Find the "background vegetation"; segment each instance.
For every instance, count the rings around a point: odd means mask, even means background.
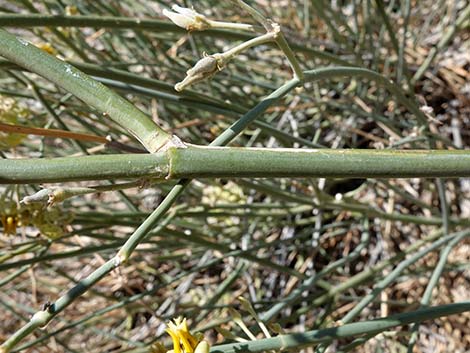
[[[309,344],[305,351],[409,352],[464,352],[470,345],[470,303],[426,309],[428,305],[444,305],[469,300],[470,180],[421,178],[395,179],[249,178],[195,179],[184,189],[129,259],[79,297],[83,279],[104,264],[110,272],[113,264],[108,261],[168,194],[176,181],[139,179],[108,181],[98,173],[99,182],[47,183],[42,187],[71,186],[79,195],[62,201],[57,193],[48,206],[27,199],[41,189],[40,183],[0,186],[0,214],[3,226],[0,254],[0,341],[5,342],[22,328],[34,313],[46,309],[70,288],[77,288],[68,307],[44,328],[36,330],[12,349],[36,352],[148,352],[157,340],[171,346],[165,331],[167,321],[180,315],[187,317],[193,329],[204,333],[216,351],[279,349]],[[277,94],[275,102],[264,98],[293,78],[291,68],[283,53],[274,45],[255,46],[239,55],[213,77],[179,93],[172,88],[204,54],[220,53],[253,37],[251,32],[214,30],[187,33],[161,14],[175,3],[149,0],[121,1],[12,0],[0,2],[0,26],[88,74],[120,94],[165,129],[189,144],[209,145],[242,116],[258,117],[230,146],[251,147],[466,150],[470,143],[470,5],[468,1],[286,0],[248,2],[280,25],[303,70],[319,69],[323,78]],[[5,58],[0,63],[0,156],[5,159],[141,153],[144,149],[134,137],[106,116],[47,79],[31,72],[38,68],[32,57],[23,57],[32,67],[26,71]],[[213,20],[257,24],[247,12],[229,1],[178,1],[179,6],[192,7]],[[271,335],[310,332],[303,336],[289,336],[286,342],[259,340],[244,346],[216,346],[235,342],[238,336],[248,340],[267,336],[255,321],[257,315],[267,324]],[[369,69],[394,82],[400,89],[394,93],[374,76],[346,71],[348,66]],[[229,309],[237,309],[253,336],[241,329],[239,314]],[[239,295],[248,300],[257,314],[251,313]],[[322,331],[343,324],[344,330]],[[369,321],[379,317],[390,318],[380,322]],[[334,74],[340,65],[345,71]],[[419,325],[412,323],[433,318]]]

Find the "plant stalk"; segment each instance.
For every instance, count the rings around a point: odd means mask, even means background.
[[[370,177],[375,178],[448,177],[470,177],[470,152],[462,150],[397,150],[321,149],[287,149],[202,147],[176,148],[172,147],[165,152],[159,152],[151,155],[145,154],[106,155],[36,159],[0,159],[0,183],[7,184],[46,183],[85,180],[120,179],[146,178],[172,180],[191,178],[248,178],[301,177],[352,178]]]
[[[156,152],[168,143],[173,142],[172,137],[132,104],[105,86],[69,64],[62,61],[40,49],[23,39],[15,36],[0,28],[0,55],[10,60],[18,65],[46,78],[74,95],[98,111],[105,118],[109,117],[116,123],[127,130],[142,143],[149,152]]]
[[[239,343],[219,345],[211,348],[210,352],[215,353],[258,352],[273,350],[279,350],[283,351],[291,349],[310,346],[324,342],[330,342],[337,339],[357,336],[377,332],[381,332],[396,327],[438,318],[470,311],[470,301],[432,307],[411,312],[398,314],[373,320],[353,323],[341,326],[324,329],[308,331],[304,333],[297,333]]]

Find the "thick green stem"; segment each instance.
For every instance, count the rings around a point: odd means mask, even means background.
[[[122,179],[152,177],[163,178],[168,174],[168,165],[165,153],[158,153],[154,154],[138,154],[106,155],[37,159],[0,159],[0,183],[3,184],[39,183],[44,182],[46,183],[85,180]]]
[[[188,148],[171,148],[166,152],[161,152],[150,155],[142,154],[109,155],[74,157],[65,157],[50,159],[0,159],[0,183],[8,184],[33,183],[44,183],[85,180],[144,178],[177,179],[197,178],[290,177],[304,177],[351,178],[366,177],[389,178],[432,177],[470,177],[470,152],[462,150],[368,150],[294,149],[196,147]]]
[[[465,176],[470,176],[470,151],[405,150],[401,151],[385,150],[342,150],[320,149],[278,149],[197,147],[182,149],[171,148],[169,152],[170,158],[170,165],[169,178],[193,178],[208,177],[212,178],[227,177],[352,177],[379,177],[383,178],[398,177],[426,177],[432,174],[440,175]]]
[[[72,66],[52,56],[23,39],[15,37],[4,30],[0,28],[0,55],[25,68],[44,77],[73,94],[92,107],[98,110],[104,117],[108,117],[127,130],[135,137],[151,152],[156,152],[169,142],[173,142],[172,137],[157,125],[151,119],[129,102],[108,88]]]

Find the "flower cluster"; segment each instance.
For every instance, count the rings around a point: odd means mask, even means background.
[[[38,229],[42,235],[50,239],[56,239],[63,236],[65,227],[72,221],[73,215],[69,212],[65,212],[57,207],[43,207],[43,205],[37,203],[31,204],[23,204],[17,205],[17,203],[5,201],[0,199],[0,224],[3,228],[3,233],[6,235],[16,235],[18,227],[25,227],[31,225]]]
[[[15,99],[8,97],[0,95],[0,123],[4,123],[6,124],[13,125],[17,124],[21,120],[26,120],[30,113],[28,110],[23,108],[19,106]],[[6,133],[0,131],[0,150],[11,148],[16,146],[20,144],[25,137],[26,136],[22,134],[12,133]]]

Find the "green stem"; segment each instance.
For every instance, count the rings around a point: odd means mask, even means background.
[[[345,257],[331,263],[326,266],[320,271],[316,273],[302,283],[299,287],[295,289],[285,298],[279,301],[271,307],[268,311],[264,312],[261,316],[262,321],[268,322],[283,309],[290,305],[294,305],[302,295],[302,294],[312,288],[319,280],[339,267],[354,260],[359,257],[361,252],[369,243],[369,239],[368,220],[366,219],[359,245],[349,254]]]
[[[107,274],[119,265],[118,260],[114,258],[112,258],[86,278],[82,280],[74,287],[67,292],[67,294],[61,297],[46,310],[42,310],[33,315],[30,321],[19,330],[12,335],[4,342],[0,348],[0,353],[7,353],[22,339],[34,331],[38,328],[46,326],[49,321],[59,312],[69,305],[73,300],[85,292],[94,284],[103,278]]]
[[[384,2],[383,0],[375,0],[378,12],[381,17],[384,24],[390,37],[391,42],[394,49],[394,50],[398,56],[399,52],[399,44],[395,34],[395,31],[390,22],[389,19],[388,15],[386,14]]]
[[[432,292],[437,285],[446,265],[448,257],[453,248],[458,244],[461,239],[457,238],[448,243],[442,250],[439,256],[439,260],[434,269],[427,285],[424,293],[420,302],[420,307],[426,307],[430,303],[432,296]],[[437,185],[443,221],[444,234],[449,234],[449,226],[450,220],[449,209],[446,198],[445,183],[442,179],[437,179],[436,183]],[[418,337],[419,324],[415,323],[410,330],[412,333],[408,343],[407,352],[412,353],[413,349]]]
[[[346,291],[351,288],[354,288],[371,279],[377,274],[381,273],[384,269],[402,259],[408,254],[411,254],[425,244],[438,238],[443,234],[440,230],[423,239],[412,244],[403,251],[391,258],[382,261],[374,266],[367,269],[338,284],[326,293],[320,296],[316,295],[312,300],[310,307],[317,307],[333,300],[338,295]],[[299,314],[305,314],[309,308],[300,308],[298,311]]]
[[[271,32],[264,34],[244,42],[220,54],[225,62],[227,62],[237,55],[250,48],[270,42],[274,40],[275,34]]]
[[[170,166],[168,178],[194,178],[207,177],[211,178],[228,177],[318,177],[381,177],[385,178],[396,177],[425,177],[435,174],[439,175],[446,174],[456,176],[470,176],[470,151],[406,150],[343,150],[321,149],[298,149],[234,148],[193,147],[184,149],[171,148],[168,153]]]
[[[372,80],[381,85],[396,97],[397,101],[405,106],[410,112],[414,114],[419,123],[424,126],[427,126],[427,118],[415,102],[404,95],[402,89],[391,80],[374,71],[366,69],[353,67],[336,67],[332,68],[321,68],[321,69],[305,71],[305,81],[309,83],[310,81],[344,76],[349,77],[363,77]]]
[[[23,39],[15,37],[4,30],[0,28],[0,55],[25,68],[44,77],[73,94],[98,111],[105,117],[109,117],[116,123],[128,130],[134,136],[151,152],[155,152],[172,140],[171,136],[157,125],[147,116],[122,97],[69,64],[62,61],[50,55]]]
[[[428,247],[418,252],[409,258],[403,261],[389,274],[382,279],[374,288],[371,292],[362,298],[360,302],[340,320],[344,323],[348,323],[361,313],[364,308],[370,303],[371,303],[376,296],[393,281],[407,268],[419,260],[432,251],[433,251],[450,241],[453,243],[457,240],[457,242],[468,236],[470,232],[466,231],[467,232],[455,233],[442,238],[432,244]]]
[[[273,350],[280,350],[284,351],[290,349],[310,346],[324,342],[330,342],[337,339],[351,337],[383,331],[396,327],[438,318],[470,311],[470,301],[463,302],[440,306],[432,307],[411,312],[398,314],[373,320],[353,323],[341,326],[324,329],[308,331],[304,333],[297,333],[239,343],[219,345],[211,348],[211,353],[215,353],[258,352]]]
[[[30,14],[0,14],[0,27],[39,27],[43,26],[52,27],[84,27],[107,28],[117,28],[146,29],[158,32],[167,31],[182,33],[187,33],[185,29],[179,27],[168,21],[148,19],[131,18],[127,17],[101,16],[90,16],[82,15],[72,16],[62,15]]]
[[[175,185],[165,198],[146,220],[137,228],[118,253],[115,258],[111,259],[117,266],[128,259],[136,247],[164,216],[189,183],[186,179]],[[297,79],[293,79],[274,91],[232,125],[215,140],[210,144],[213,146],[219,146],[226,145],[238,135],[247,125],[253,121],[271,105],[295,87],[296,87],[299,81]],[[0,346],[0,353],[7,353],[24,338],[41,325],[34,325],[30,322],[22,328],[14,333],[9,339]],[[83,280],[91,286],[103,277],[96,275],[102,273],[103,269],[108,273],[112,271],[113,267],[108,267],[107,263],[94,271]],[[70,298],[69,304],[81,295],[80,291],[75,290],[76,286],[65,293],[58,301],[62,300],[62,298]],[[49,321],[60,311],[55,310],[52,315],[46,319]]]
[[[232,3],[239,6],[247,12],[258,22],[269,32],[272,28],[272,22],[270,21],[266,18],[258,11],[243,1],[241,0],[231,0]]]
[[[83,280],[90,287],[107,273],[111,272],[114,267],[107,265],[111,262],[117,266],[121,263],[127,260],[137,246],[154,227],[164,216],[188,184],[189,180],[182,180],[174,187],[163,201],[132,235],[127,241],[116,257],[112,259],[107,263],[93,272]],[[258,103],[258,104],[230,126],[227,130],[211,143],[211,146],[221,146],[226,145],[231,141],[270,106],[300,84],[299,78],[295,78],[280,87]],[[376,80],[387,88],[412,112],[420,119],[420,113],[422,114],[412,101],[408,101],[406,97],[402,94],[400,88],[396,86],[381,75],[369,70],[344,67],[331,69],[327,68],[305,72],[305,81],[312,81],[339,76],[362,76],[367,78]],[[0,348],[0,353],[4,353],[9,351],[22,339],[31,333],[36,328],[41,326],[30,323],[12,335]],[[80,296],[86,289],[82,291],[81,288],[73,287],[59,299],[57,303],[68,304]],[[48,322],[60,311],[55,310],[52,315],[47,317]],[[421,120],[426,118],[421,114]],[[61,306],[62,311],[66,306]]]
[[[294,52],[293,52],[281,31],[279,31],[275,37],[275,41],[276,43],[283,52],[286,57],[287,58],[295,76],[297,78],[302,82],[304,78],[304,74],[298,60],[297,59]]]
[[[168,32],[183,34],[188,32],[186,30],[167,21],[144,19],[121,17],[97,16],[75,16],[32,14],[2,14],[0,17],[0,27],[39,27],[44,26],[55,27],[59,26],[64,27],[87,27],[106,28],[139,29],[148,29],[155,33]],[[237,40],[249,40],[255,36],[249,33],[238,32],[231,30],[210,29],[205,31],[196,31],[191,34],[197,36],[219,37]],[[303,53],[307,56],[321,59],[341,65],[353,65],[333,54],[299,45],[292,45],[292,48]]]
[[[233,3],[236,4],[246,11],[266,29],[267,33],[274,35],[275,41],[278,46],[283,52],[287,58],[290,64],[295,76],[301,81],[303,80],[303,72],[297,59],[294,53],[287,42],[278,24],[271,21],[266,18],[259,12],[255,9],[241,0],[232,0]]]
[[[366,177],[382,178],[439,177],[470,177],[470,152],[463,150],[415,150],[303,149],[235,148],[205,147],[172,148],[165,152],[159,152],[151,155],[139,154],[83,156],[84,157],[64,157],[48,159],[0,159],[0,183],[8,184],[15,183],[45,183],[84,180],[143,178],[174,180],[190,178],[299,177],[353,178]]]
[[[159,167],[168,168],[164,153],[157,153],[155,154],[134,154],[112,155],[103,155],[76,157],[65,157],[49,159],[0,159],[0,183],[4,184],[9,183],[25,183],[56,182],[86,180],[97,180],[123,178],[139,178],[152,176],[163,178],[169,173],[167,169],[158,170]]]
[[[413,77],[411,81],[413,85],[420,80],[441,50],[445,48],[454,37],[459,28],[470,18],[470,5],[468,5],[461,13],[453,25],[448,28],[441,39],[438,44],[431,49],[426,58]]]

